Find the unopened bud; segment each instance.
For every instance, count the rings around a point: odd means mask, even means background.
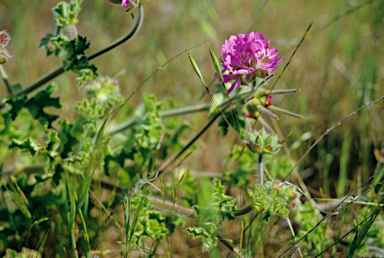
[[[7,62],[13,56],[11,56],[6,48],[10,40],[10,38],[9,34],[4,31],[1,31],[0,34],[0,64],[3,64]]]
[[[254,153],[265,154],[276,155],[279,151],[282,146],[281,144],[278,144],[278,136],[275,134],[270,134],[266,132],[264,128],[263,129],[259,131],[255,131],[255,132],[248,135],[246,140],[245,143],[247,147],[250,151]]]

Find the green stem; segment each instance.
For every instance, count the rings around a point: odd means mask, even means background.
[[[200,132],[197,133],[194,138],[192,138],[188,144],[183,148],[173,157],[172,157],[165,162],[159,169],[156,174],[156,177],[159,177],[164,171],[190,147],[194,144],[194,143],[213,123],[220,115],[221,117],[221,113],[217,113],[206,125],[206,126],[201,129]],[[223,111],[225,110],[224,108]]]
[[[92,55],[88,57],[88,61],[90,61],[95,58],[109,51],[125,42],[130,39],[137,33],[139,29],[142,24],[143,18],[143,7],[140,5],[138,9],[138,18],[135,25],[131,31],[123,37],[105,48]],[[17,93],[16,97],[22,96],[28,94],[33,91],[40,87],[49,81],[60,75],[65,72],[65,70],[63,66],[62,66],[51,72],[38,80],[23,90]]]
[[[69,28],[70,31],[73,39],[76,39],[78,36],[78,32],[75,25],[70,25]]]
[[[73,248],[74,253],[76,258],[78,258],[78,254],[77,250],[75,236],[74,231],[75,230],[71,229],[71,240]]]
[[[199,104],[201,105],[196,105],[188,107],[181,108],[163,111],[160,111],[159,114],[160,117],[164,118],[183,115],[195,113],[200,112],[209,111],[212,106],[211,104]],[[135,125],[138,121],[137,117],[129,120],[118,125],[109,132],[111,134],[115,134],[121,132],[130,128]],[[244,97],[248,96],[252,94],[252,90],[248,90],[248,91],[241,92],[240,94],[229,99],[223,102],[218,106],[221,108],[227,108],[229,103],[234,100]]]
[[[282,112],[280,113],[284,114],[294,117],[299,118],[301,120],[305,117],[300,115],[286,110],[272,105],[271,104],[268,108],[273,111]]]
[[[298,88],[296,89],[288,89],[274,90],[270,91],[269,95],[270,94],[271,95],[286,94],[295,93],[300,92],[300,89]]]
[[[122,44],[130,39],[137,33],[141,26],[143,21],[144,15],[144,13],[143,8],[141,4],[139,4],[138,11],[138,17],[136,22],[134,26],[130,32],[123,37],[105,48],[94,54],[89,57],[88,60],[89,61],[105,53]]]
[[[60,67],[46,75],[42,77],[34,83],[30,85],[26,88],[17,93],[16,96],[19,97],[28,94],[33,91],[40,87],[49,81],[60,75],[65,72],[65,70],[63,66],[61,67]]]
[[[11,97],[12,99],[14,96],[14,90],[12,85],[9,81],[8,77],[2,65],[0,65],[0,73],[4,82],[6,89],[7,95]]]
[[[254,206],[251,204],[248,205],[234,212],[234,215],[237,216],[241,216],[246,214],[254,210]]]

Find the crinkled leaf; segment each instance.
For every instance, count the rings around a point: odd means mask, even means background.
[[[202,240],[202,245],[203,251],[210,251],[213,247],[217,245],[216,227],[217,226],[212,223],[206,223],[204,228],[202,227],[192,227],[186,228],[186,232],[187,232],[192,235],[194,239],[199,238]]]
[[[34,119],[37,119],[44,126],[48,125],[48,129],[52,127],[52,122],[56,120],[59,116],[46,113],[44,110],[45,107],[49,107],[62,108],[58,98],[53,98],[50,96],[53,92],[57,90],[57,85],[51,84],[44,90],[40,92],[30,99],[28,101],[26,96],[19,98],[11,99],[6,102],[12,107],[9,112],[13,121],[22,108],[27,108],[30,112]]]
[[[224,220],[224,218],[226,218],[232,221],[235,217],[233,213],[237,210],[237,200],[232,198],[233,197],[224,194],[226,187],[221,185],[221,183],[219,179],[215,178],[213,181],[214,185],[213,190],[214,190],[214,194],[212,195],[216,198],[215,204],[219,206],[219,210]]]
[[[30,112],[34,118],[39,120],[44,127],[48,123],[48,128],[52,128],[52,122],[56,120],[59,117],[56,115],[49,114],[44,111],[44,108],[49,107],[54,107],[60,109],[61,105],[58,98],[52,98],[50,95],[59,88],[56,84],[50,84],[46,89],[42,91],[37,94],[32,98],[28,100],[25,106]]]
[[[76,138],[72,135],[72,131],[73,125],[72,125],[65,119],[64,119],[59,122],[60,131],[59,132],[59,138],[61,142],[58,151],[63,159],[67,158],[72,149],[78,142]]]
[[[60,56],[63,52],[64,50],[62,46],[58,45],[53,43],[53,39],[57,38],[54,34],[50,33],[48,34],[46,34],[40,41],[39,47],[45,49],[46,49],[46,55],[49,56],[54,53],[56,56]]]
[[[60,145],[60,139],[57,131],[50,129],[48,130],[47,139],[45,143],[46,149],[50,151],[56,152]]]
[[[79,70],[79,75],[76,79],[77,86],[79,87],[83,86],[86,81],[91,80],[97,80],[97,72],[96,74],[97,69],[96,66],[92,65],[86,67],[90,67],[88,68],[87,68]]]
[[[41,258],[42,256],[39,252],[32,249],[30,249],[23,247],[20,253],[18,253],[15,251],[11,249],[7,248],[6,251],[5,256],[3,257],[10,258],[28,258],[32,257],[37,258]]]
[[[57,25],[63,27],[76,24],[78,23],[77,16],[80,10],[79,5],[80,5],[80,1],[76,0],[77,1],[71,1],[71,3],[61,2],[59,3],[52,9],[53,13],[53,17]]]
[[[5,102],[11,106],[11,108],[8,113],[11,115],[11,119],[14,120],[15,120],[19,112],[24,106],[27,101],[27,97],[25,96],[22,97],[8,100],[9,101]]]
[[[9,148],[17,148],[24,151],[25,150],[29,152],[32,157],[33,157],[38,153],[44,150],[44,147],[36,140],[30,137],[28,137],[28,138],[22,141],[15,139],[14,138],[12,142],[9,146]]]
[[[85,55],[85,51],[89,48],[90,44],[87,40],[87,38],[80,35],[79,34],[77,38],[69,41],[61,36],[55,37],[57,38],[52,38],[50,42],[57,48],[61,48],[67,52],[66,57],[63,61],[63,66],[65,70],[71,70],[74,72],[79,74],[79,77],[77,79],[77,84],[79,87],[83,85],[86,80],[91,79],[96,80],[98,76],[97,67],[94,65],[89,64],[87,56]]]

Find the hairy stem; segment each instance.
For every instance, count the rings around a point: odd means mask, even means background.
[[[263,185],[263,177],[264,179],[263,172],[264,174],[263,167],[263,162],[262,160],[263,154],[259,154],[259,157],[257,167],[257,184],[259,185]]]
[[[234,212],[234,215],[237,216],[242,216],[254,210],[254,206],[251,204],[248,205]]]

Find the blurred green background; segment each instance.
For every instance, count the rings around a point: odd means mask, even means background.
[[[315,23],[275,89],[301,88],[301,92],[295,95],[275,96],[273,104],[305,116],[302,121],[285,115],[278,123],[273,123],[275,130],[285,136],[292,132],[282,156],[291,155],[293,161],[297,161],[315,140],[340,119],[364,104],[383,96],[384,60],[383,46],[384,40],[384,1],[342,0],[323,0],[319,1],[303,0],[269,0],[252,30],[263,33],[271,42],[271,47],[279,49],[281,55],[286,59],[276,71],[281,71],[310,23]],[[142,28],[131,41],[94,60],[100,75],[118,76],[123,95],[128,97],[142,81],[165,62],[179,53],[202,42],[209,42],[217,56],[221,56],[220,47],[229,36],[247,32],[265,2],[245,0],[229,1],[218,0],[192,1],[151,0],[144,3],[145,14]],[[313,194],[337,197],[342,197],[384,165],[384,101],[363,110],[345,121],[321,141],[299,167],[298,171]],[[38,48],[40,39],[46,34],[54,31],[51,9],[60,1],[1,0],[0,5],[0,29],[11,29],[11,41],[8,48],[13,57],[5,66],[12,83],[20,83],[25,87],[61,64],[61,60],[53,56],[46,58],[45,50]],[[133,107],[142,102],[142,93],[155,94],[158,100],[172,99],[180,108],[196,104],[204,89],[190,65],[187,54],[183,54],[157,73],[135,94],[130,103]],[[89,55],[109,44],[129,31],[136,18],[104,0],[84,0],[79,18],[78,32],[92,42]],[[225,168],[224,160],[229,153],[236,136],[233,131],[224,138],[219,128],[213,127],[198,141],[196,150],[183,165],[193,170],[223,173]],[[63,105],[62,115],[70,119],[74,116],[73,104],[85,97],[85,89],[77,89],[75,81],[76,75],[69,72],[54,80],[60,85],[57,93]],[[213,78],[214,68],[210,60],[207,44],[190,51],[199,65],[205,79],[209,81]],[[206,121],[206,114],[196,114],[185,118],[193,124],[193,129],[185,135],[185,140],[197,132]],[[292,168],[288,166],[286,171],[271,172],[280,179]],[[206,95],[200,103],[210,103],[210,98]],[[5,89],[0,94],[1,99],[5,96]]]

